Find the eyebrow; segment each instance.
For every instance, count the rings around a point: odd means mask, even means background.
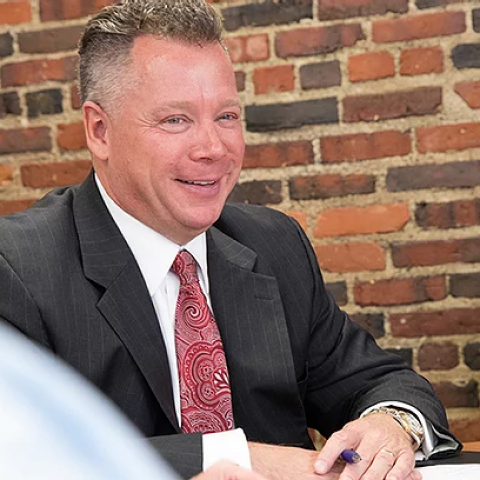
[[[191,108],[193,104],[191,102],[183,101],[173,101],[168,103],[164,106],[160,106],[154,110],[154,113],[163,113],[167,109],[175,108],[182,109],[187,109]],[[241,109],[242,105],[239,99],[233,98],[224,102],[221,106],[221,108],[225,108],[234,107]]]

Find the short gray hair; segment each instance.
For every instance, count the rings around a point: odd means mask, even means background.
[[[216,42],[222,44],[223,30],[221,15],[210,5],[203,0],[123,0],[118,4],[104,8],[88,22],[79,43],[79,89],[82,103],[91,100],[106,108],[128,83],[126,67],[131,63],[130,53],[134,40],[140,36],[151,35],[192,44],[208,44]]]

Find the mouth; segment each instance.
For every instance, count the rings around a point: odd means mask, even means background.
[[[202,186],[212,186],[216,184],[218,182],[214,181],[191,181],[187,180],[177,179],[178,182],[189,185]]]

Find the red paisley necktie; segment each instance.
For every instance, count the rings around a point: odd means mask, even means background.
[[[180,385],[181,414],[182,432],[187,433],[197,432],[212,433],[233,429],[233,417],[230,385],[224,350],[217,325],[199,283],[195,260],[189,252],[183,250],[178,253],[170,269],[181,279],[175,315],[175,332],[176,354]]]

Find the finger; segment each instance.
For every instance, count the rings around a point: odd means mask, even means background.
[[[366,463],[364,466],[362,474],[368,473],[368,479],[375,480],[383,480],[390,471],[395,464],[396,460],[396,457],[394,453],[386,448],[382,448],[375,456],[369,467]],[[351,473],[348,473],[346,478],[351,478]],[[340,480],[343,480],[341,475]],[[404,477],[401,478],[404,480]]]
[[[349,433],[344,429],[340,430],[331,435],[319,453],[314,464],[314,471],[318,474],[326,474],[332,467],[344,449],[357,447],[358,441],[355,434]]]
[[[411,477],[414,472],[414,455],[410,452],[402,452],[397,458],[395,463],[385,478],[388,480],[405,480]],[[416,474],[413,476],[416,477]]]
[[[414,470],[407,478],[406,480],[422,480],[423,477],[419,470]]]

